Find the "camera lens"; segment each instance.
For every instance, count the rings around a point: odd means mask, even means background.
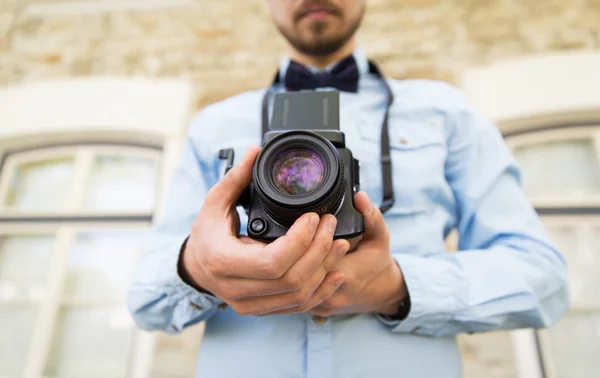
[[[277,188],[284,193],[291,195],[305,195],[314,192],[317,187],[322,183],[325,176],[325,164],[322,158],[315,152],[308,149],[302,149],[296,148],[281,153],[274,161],[273,172],[273,180]]]
[[[258,157],[254,170],[254,179],[256,194],[264,211],[273,220],[281,225],[290,226],[298,217],[307,212],[316,212],[320,214],[330,213],[335,214],[343,200],[345,183],[344,165],[336,147],[329,141],[315,133],[308,131],[289,131],[274,137],[266,143]]]

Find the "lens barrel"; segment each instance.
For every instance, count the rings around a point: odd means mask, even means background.
[[[290,131],[281,134],[268,141],[263,147],[254,167],[254,187],[261,205],[266,213],[275,221],[284,226],[291,226],[298,217],[307,212],[315,212],[319,214],[335,213],[338,209],[344,196],[345,180],[345,169],[336,147],[328,140],[310,131]]]

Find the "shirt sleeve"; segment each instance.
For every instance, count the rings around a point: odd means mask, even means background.
[[[178,261],[181,249],[189,234],[193,222],[203,202],[208,189],[216,180],[212,168],[207,166],[198,156],[199,141],[194,139],[188,134],[178,163],[173,173],[162,215],[152,227],[143,244],[142,254],[128,292],[127,305],[136,323],[140,328],[148,330],[161,330],[170,333],[179,333],[185,328],[210,318],[224,302],[211,295],[199,292],[182,280],[178,272]],[[191,126],[198,122],[197,118]]]
[[[378,316],[394,332],[436,336],[450,336],[458,334],[522,328],[542,328],[552,326],[567,310],[569,305],[566,264],[564,258],[549,239],[536,212],[522,189],[519,167],[505,144],[501,134],[492,123],[465,102],[457,114],[449,116],[448,151],[446,166],[446,178],[453,191],[457,206],[459,245],[458,251],[424,256],[411,255],[397,251],[391,251],[402,270],[411,300],[411,308],[408,317],[401,321],[394,321]]]

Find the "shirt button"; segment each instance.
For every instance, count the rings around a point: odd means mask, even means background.
[[[328,320],[324,317],[320,316],[316,315],[318,316],[313,316],[313,322],[319,325],[325,324],[324,323]]]
[[[203,310],[203,306],[202,308],[201,306],[197,304],[192,302],[191,305],[193,308],[199,311]]]
[[[224,310],[228,308],[228,305],[225,303],[221,303],[223,304],[219,304],[218,307],[219,310]]]

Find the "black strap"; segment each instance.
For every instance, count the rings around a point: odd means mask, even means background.
[[[394,100],[394,96],[392,91],[379,68],[374,62],[369,61],[369,66],[370,72],[381,78],[385,88],[387,97],[386,111],[381,129],[381,156],[382,182],[383,198],[380,209],[383,214],[393,207],[394,203],[394,193],[392,175],[392,165],[390,149],[389,130],[388,124],[389,118],[389,111]]]
[[[382,171],[382,189],[383,195],[380,207],[381,212],[384,213],[391,209],[394,204],[394,194],[392,172],[392,164],[390,150],[389,129],[388,124],[390,108],[394,101],[394,97],[390,87],[378,66],[373,62],[369,60],[369,72],[375,75],[381,79],[386,91],[387,99],[386,110],[381,130],[381,157],[380,159]],[[278,71],[275,76],[272,86],[268,88],[263,97],[262,104],[262,121],[261,126],[262,135],[266,134],[269,130],[269,115],[268,111],[269,105],[269,101],[274,91],[275,85],[280,83],[280,72]]]

